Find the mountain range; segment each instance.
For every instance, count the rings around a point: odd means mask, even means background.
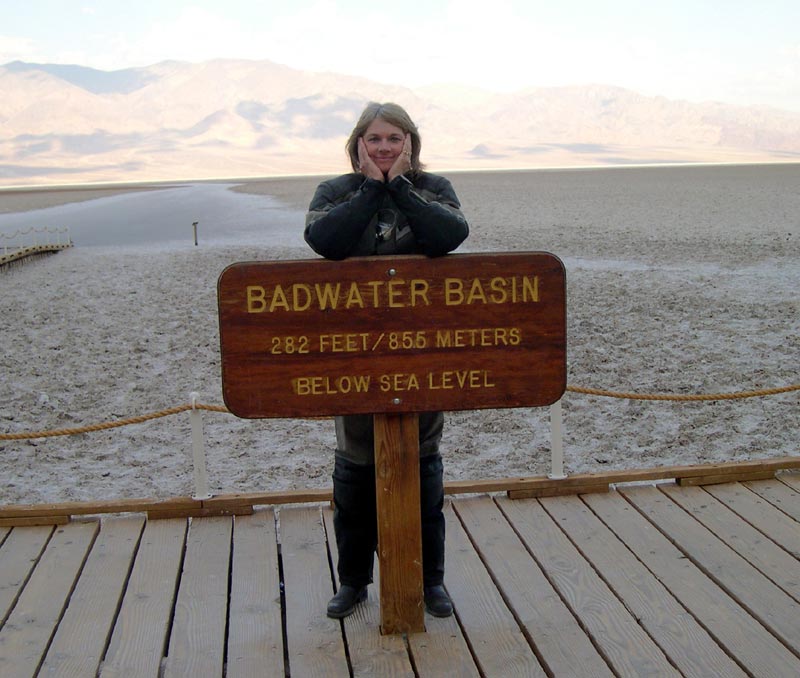
[[[800,112],[653,97],[609,85],[530,88],[506,95],[451,85],[408,88],[340,74],[303,71],[268,61],[216,60],[199,63],[168,61],[141,68],[103,71],[77,65],[12,62],[0,67],[0,186],[118,182],[340,173],[349,170],[343,144],[367,100],[396,101],[409,110],[423,137],[423,159],[432,170],[467,170],[708,162],[800,162]]]

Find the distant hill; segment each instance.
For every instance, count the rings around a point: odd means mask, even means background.
[[[86,90],[94,94],[127,94],[141,88],[155,78],[147,69],[126,69],[110,72],[77,65],[43,64],[35,64],[15,61],[5,65],[5,69],[13,73],[25,73],[37,71],[41,71]]]
[[[268,61],[216,60],[201,63],[163,62],[147,67],[108,72],[76,65],[13,62],[0,67],[0,186],[27,184],[162,180],[197,178],[336,173],[348,170],[342,145],[367,100],[394,100],[406,107],[418,123],[423,137],[423,160],[433,169],[488,169],[688,162],[745,162],[800,161],[800,114],[762,107],[741,107],[712,102],[694,103],[647,96],[616,87],[599,85],[528,89],[507,95],[448,85],[410,89],[339,74],[301,71]]]

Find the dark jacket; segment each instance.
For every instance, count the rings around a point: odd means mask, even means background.
[[[407,254],[443,255],[455,249],[468,236],[468,225],[460,210],[460,204],[449,181],[443,177],[419,171],[408,178],[400,175],[387,184],[358,174],[348,174],[320,183],[310,204],[306,218],[305,239],[314,251],[328,259],[340,260],[352,256]],[[359,465],[374,463],[373,419],[371,415],[349,415],[336,418],[337,454]],[[419,415],[420,457],[438,453],[443,425],[443,413],[427,412]]]
[[[437,257],[453,250],[468,236],[468,225],[460,210],[460,202],[447,178],[419,171],[410,178],[399,176],[386,184],[359,174],[348,174],[324,182],[319,185],[310,204],[306,220],[305,239],[314,251],[327,258],[338,260],[353,256],[419,253]]]

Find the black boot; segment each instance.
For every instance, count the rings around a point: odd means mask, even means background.
[[[442,585],[424,587],[424,597],[425,607],[428,612],[434,616],[439,617],[448,617],[452,615],[453,611],[453,607],[451,599]]]
[[[339,619],[343,618],[351,614],[357,604],[367,599],[367,586],[358,588],[347,585],[342,585],[337,593],[329,602],[327,608],[327,616],[332,618]]]

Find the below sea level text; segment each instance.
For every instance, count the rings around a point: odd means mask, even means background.
[[[295,395],[306,396],[341,395],[379,391],[383,393],[398,393],[425,389],[430,390],[479,389],[496,388],[489,370],[466,369],[468,370],[446,370],[418,375],[414,373],[400,373],[384,374],[374,378],[370,375],[349,375],[333,377],[327,376],[304,376],[291,379],[292,389]]]

